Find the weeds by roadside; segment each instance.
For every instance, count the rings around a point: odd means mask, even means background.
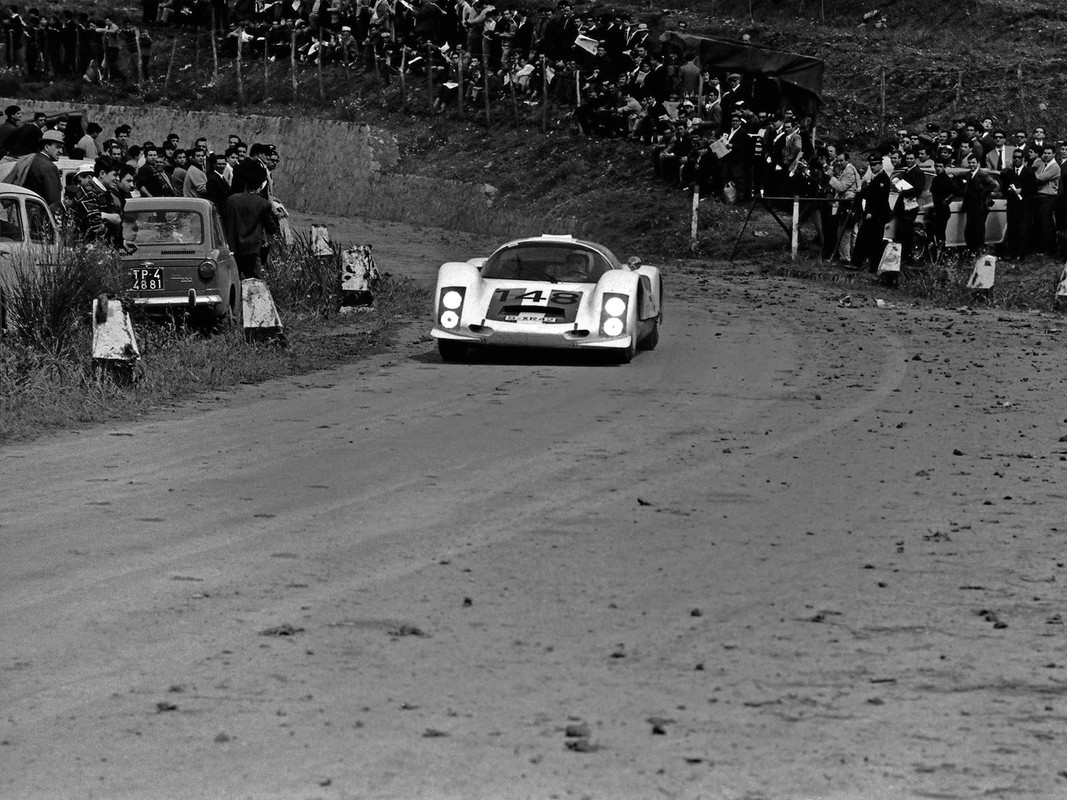
[[[155,406],[178,402],[198,394],[323,368],[381,351],[398,325],[426,314],[430,291],[410,280],[385,276],[377,293],[374,312],[343,316],[336,313],[333,266],[311,260],[298,244],[274,253],[271,287],[286,325],[288,348],[246,342],[241,330],[232,329],[211,335],[146,321],[135,325],[142,356],[134,382],[121,386],[96,373],[91,355],[90,309],[92,300],[108,283],[109,269],[76,290],[58,280],[60,276],[86,275],[77,252],[56,260],[54,274],[42,269],[42,277],[29,276],[19,290],[34,301],[26,307],[39,309],[36,328],[21,321],[19,331],[0,336],[0,442],[31,438],[49,429],[139,416]]]

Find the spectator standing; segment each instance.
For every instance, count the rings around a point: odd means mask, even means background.
[[[876,273],[884,248],[884,229],[891,216],[889,201],[891,186],[890,178],[884,170],[882,156],[876,153],[870,155],[868,159],[870,177],[863,185],[858,195],[862,208],[862,220],[853,253],[853,265],[859,269],[866,265],[869,272]]]
[[[76,143],[75,149],[81,152],[81,158],[88,160],[95,160],[101,154],[97,142],[97,138],[102,132],[102,128],[97,122],[91,122],[87,125],[85,135]]]
[[[1013,166],[1012,154],[1015,148],[1007,143],[1005,132],[998,130],[992,134],[993,147],[987,151],[986,160],[986,167],[996,174]]]
[[[3,123],[0,123],[0,157],[7,155],[12,143],[23,124],[21,120],[22,108],[17,105],[9,105],[5,110],[5,118]]]
[[[207,154],[203,148],[197,147],[192,152],[191,160],[185,174],[181,193],[183,197],[207,198],[207,191],[208,179],[206,162]]]
[[[838,242],[836,255],[846,264],[850,263],[853,249],[854,213],[855,199],[861,184],[859,173],[849,160],[847,152],[842,151],[836,154],[830,166],[829,186],[833,193],[833,202],[831,206],[831,215],[835,223],[834,238],[833,242],[828,243],[824,241],[824,257],[830,258],[834,255],[833,251],[825,249],[827,246],[831,248]]]
[[[7,155],[17,157],[37,152],[40,148],[40,143],[45,126],[46,114],[42,112],[34,112],[32,123],[21,126],[11,141]]]
[[[990,175],[980,168],[980,157],[976,154],[971,154],[967,161],[968,174],[958,179],[963,197],[961,211],[966,215],[964,236],[967,249],[976,256],[982,254],[985,249],[985,236],[986,220],[993,201],[993,194],[998,191],[999,185]]]
[[[957,191],[955,182],[947,171],[949,161],[947,156],[940,156],[935,161],[935,173],[930,185],[932,205],[929,214],[929,225],[930,241],[938,253],[944,248],[946,240],[946,228],[951,215],[950,204]]]
[[[161,162],[157,146],[151,142],[146,142],[142,149],[145,159],[145,164],[136,173],[135,183],[137,188],[144,196],[157,197],[174,196],[173,188]]]
[[[1034,210],[1035,198],[1037,190],[1036,176],[1032,167],[1025,162],[1025,152],[1021,149],[1015,149],[1012,154],[1012,165],[1001,172],[1000,177],[1001,189],[1007,200],[1007,230],[1005,240],[1005,255],[1010,258],[1021,259],[1026,255]]]
[[[119,175],[119,164],[108,156],[103,156],[95,160],[93,167],[86,165],[79,168],[78,174],[88,173],[91,177],[73,193],[69,203],[78,236],[85,242],[105,241],[110,242],[121,241],[121,215],[111,204],[109,194],[115,190]]]
[[[250,161],[236,172],[234,178],[234,193],[227,198],[223,218],[224,232],[230,249],[235,258],[242,279],[249,278],[263,279],[261,253],[267,245],[269,236],[278,233],[279,227],[272,205],[260,193],[267,176],[265,170],[258,162]]]
[[[38,193],[58,216],[61,210],[62,183],[60,173],[56,163],[63,152],[64,140],[62,132],[51,130],[43,133],[38,152],[30,163],[22,184],[26,188]]]
[[[904,165],[899,177],[894,176],[893,182],[898,194],[894,212],[897,222],[896,239],[901,245],[903,264],[913,263],[914,232],[915,222],[920,208],[919,201],[926,187],[926,176],[918,165],[915,153],[910,150],[904,153]]]
[[[1055,160],[1052,145],[1047,143],[1042,148],[1040,156],[1034,165],[1037,189],[1034,216],[1036,244],[1039,250],[1050,256],[1056,256],[1056,233],[1054,219],[1054,209],[1059,190],[1061,175],[1060,165]],[[1043,134],[1042,129],[1036,129],[1035,134],[1039,131]]]
[[[222,164],[217,154],[211,153],[206,160],[206,171],[207,177],[206,196],[216,207],[221,215],[224,211],[227,199],[231,192],[230,184],[222,176]]]

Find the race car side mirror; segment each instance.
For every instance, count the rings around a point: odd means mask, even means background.
[[[640,257],[636,256],[630,256],[627,260],[627,265],[631,271],[636,270],[642,265],[642,261]]]

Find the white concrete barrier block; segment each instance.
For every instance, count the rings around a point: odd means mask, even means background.
[[[245,329],[282,329],[282,323],[271,294],[265,282],[259,279],[250,278],[242,280],[243,325]]]
[[[994,286],[997,257],[990,255],[984,255],[977,259],[971,275],[967,283],[967,288],[974,289],[990,289]]]
[[[380,273],[373,257],[371,244],[346,249],[341,255],[342,312],[352,308],[371,305],[373,301],[373,293],[380,279]]]
[[[1056,297],[1067,297],[1067,264],[1065,264],[1061,273],[1057,287],[1056,293]]]
[[[93,320],[92,355],[94,359],[100,359],[132,362],[139,358],[140,354],[129,316],[123,309],[120,301],[101,297],[93,300]]]

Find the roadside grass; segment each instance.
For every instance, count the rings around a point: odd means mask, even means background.
[[[136,418],[157,407],[176,404],[202,394],[288,375],[305,373],[356,360],[386,349],[394,332],[401,325],[424,316],[429,305],[430,290],[409,279],[383,276],[372,311],[346,315],[336,314],[332,292],[320,292],[306,264],[294,266],[288,262],[275,272],[280,276],[291,273],[300,280],[279,281],[276,294],[287,299],[277,304],[286,327],[288,347],[246,341],[243,331],[235,329],[207,333],[146,321],[134,324],[142,356],[127,382],[98,367],[91,357],[90,296],[66,296],[65,328],[37,338],[10,333],[0,337],[0,442],[32,439],[50,430]],[[63,340],[61,349],[49,344]],[[290,253],[292,262],[300,257]]]

